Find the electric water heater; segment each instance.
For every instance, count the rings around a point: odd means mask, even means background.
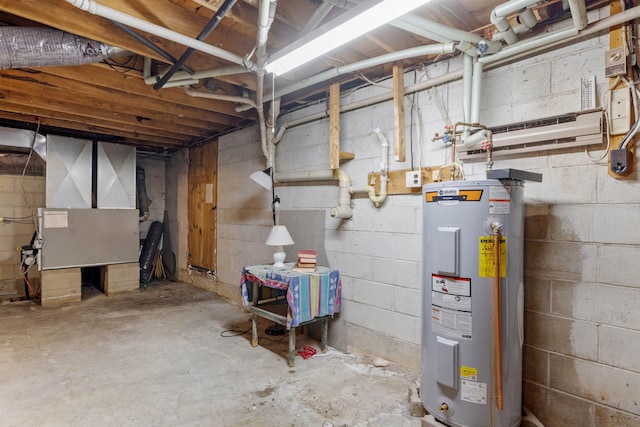
[[[456,181],[428,184],[423,187],[422,368],[420,396],[425,409],[438,420],[450,426],[463,427],[487,427],[518,426],[521,420],[522,380],[523,310],[523,180],[512,179],[512,170],[507,170],[506,179],[492,179],[473,181]],[[540,175],[523,172],[530,180],[541,181]]]

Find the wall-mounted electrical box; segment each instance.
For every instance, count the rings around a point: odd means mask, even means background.
[[[624,47],[620,47],[618,48],[612,49],[605,52],[605,77],[613,77],[621,75],[625,75],[627,72],[626,60],[626,56]]]
[[[418,170],[414,170],[406,172],[406,180],[405,185],[407,188],[411,188],[422,187],[422,171]]]

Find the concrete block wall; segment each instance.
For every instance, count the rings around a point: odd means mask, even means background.
[[[24,284],[20,270],[21,257],[17,247],[30,244],[35,227],[29,217],[32,213],[29,206],[35,208],[44,206],[45,188],[45,182],[44,177],[25,176],[24,181],[20,175],[0,175],[0,217],[7,218],[24,218],[19,223],[0,221],[0,299],[24,295]],[[28,272],[32,286],[37,287],[39,283],[39,274],[36,266]]]
[[[640,349],[640,268],[635,261],[640,253],[636,221],[640,219],[638,172],[622,181],[608,176],[606,163],[591,161],[582,147],[497,159],[494,168],[515,168],[543,173],[543,182],[525,184],[525,294],[524,403],[548,426],[640,426],[640,404],[635,397],[640,393],[640,369],[636,355]],[[420,370],[421,198],[416,196],[390,196],[379,209],[366,198],[353,198],[354,217],[348,221],[329,218],[329,208],[337,203],[338,191],[335,185],[277,187],[284,209],[327,209],[325,245],[331,266],[342,271],[343,311],[331,324],[330,345],[379,355],[409,367]],[[480,121],[488,127],[579,111],[580,105],[580,77],[596,76],[599,99],[606,88],[602,59],[609,44],[607,35],[587,39],[485,72]],[[236,287],[242,266],[256,262],[269,262],[270,252],[263,243],[270,226],[270,196],[246,178],[250,172],[264,167],[257,129],[251,128],[220,138],[220,239],[218,243],[219,279]],[[445,122],[462,119],[462,82],[457,81],[423,92],[414,97],[422,129],[406,129],[414,142],[414,161],[426,166],[450,162],[450,149],[430,139],[437,132],[442,132]],[[372,131],[377,126],[392,140],[392,103],[384,103],[341,115],[341,150],[355,152],[355,159],[342,164],[355,186],[365,185],[367,173],[378,168],[379,145]],[[276,170],[283,172],[328,169],[328,121],[324,120],[287,130],[277,149]],[[461,61],[457,58],[425,68],[427,73],[406,73],[405,82],[430,78],[460,69]],[[343,96],[343,104],[366,98],[384,89],[372,86]],[[465,176],[470,179],[485,178],[484,161],[464,164]],[[317,106],[295,112],[283,120],[304,116],[327,106]],[[391,162],[390,169],[409,169],[410,156],[406,163]],[[603,152],[603,147],[590,147],[590,155],[597,159]]]

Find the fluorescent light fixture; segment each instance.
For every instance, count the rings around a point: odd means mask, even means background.
[[[264,67],[267,72],[277,75],[281,75],[346,43],[429,2],[431,0],[369,0],[346,12],[327,24],[313,31],[286,48],[276,53],[273,59]]]

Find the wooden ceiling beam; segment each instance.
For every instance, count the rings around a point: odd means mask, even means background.
[[[0,89],[0,97],[8,102],[24,105],[26,108],[33,107],[56,110],[68,114],[73,114],[79,117],[92,117],[113,122],[122,126],[129,126],[150,129],[150,131],[172,133],[176,135],[203,135],[216,130],[225,128],[219,126],[211,125],[207,128],[196,128],[177,123],[177,119],[169,115],[155,115],[152,120],[147,120],[144,112],[128,111],[125,105],[82,96],[74,94],[68,94],[61,90],[43,90],[35,85],[22,82],[13,82],[10,90]]]

